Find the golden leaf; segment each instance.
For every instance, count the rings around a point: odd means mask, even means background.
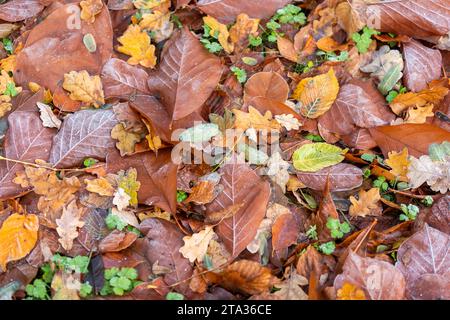
[[[103,8],[103,4],[102,0],[85,0],[80,2],[80,5],[82,9],[81,12],[81,16],[80,14],[81,19],[89,23],[94,23],[95,21],[95,16],[99,14]]]
[[[230,36],[230,39],[233,44],[242,44],[247,42],[250,35],[257,36],[258,28],[260,20],[258,19],[251,19],[246,13],[242,13],[237,16],[236,22],[231,28],[229,32]]]
[[[123,124],[119,123],[112,128],[111,135],[112,138],[118,140],[116,144],[117,149],[120,150],[121,157],[122,156],[134,154],[136,142],[137,143],[141,141],[141,135],[137,133],[126,131]]]
[[[202,18],[206,26],[207,25],[210,29],[210,36],[217,38],[219,42],[224,49],[226,53],[230,53],[234,50],[234,46],[233,44],[229,42],[229,33],[226,25],[219,23],[215,18],[208,16]]]
[[[78,230],[76,229],[83,227],[85,223],[80,220],[84,211],[83,207],[78,208],[75,200],[74,200],[64,208],[60,219],[56,219],[57,229],[56,227],[57,232],[60,237],[58,240],[65,250],[70,250],[73,245],[73,240],[78,237]]]
[[[268,130],[272,129],[276,130],[280,130],[281,128],[280,124],[276,120],[272,119],[272,114],[269,110],[263,115],[256,109],[250,106],[248,113],[235,109],[232,110],[235,115],[235,122],[234,126],[239,129],[246,130],[250,128],[253,128],[257,130],[267,129]]]
[[[399,178],[403,181],[407,181],[406,177],[408,172],[408,169],[410,162],[408,159],[408,150],[406,147],[401,151],[403,152],[397,152],[393,151],[388,153],[388,159],[385,160],[385,163],[391,168],[390,172]]]
[[[163,12],[157,10],[151,13],[147,13],[143,14],[142,19],[139,23],[139,25],[143,30],[150,31],[153,33],[152,37],[157,43],[166,39],[170,37],[173,31],[173,24],[170,20],[171,17],[170,12]]]
[[[277,39],[277,46],[280,53],[284,58],[290,61],[297,63],[299,58],[298,53],[294,46],[294,43],[288,39],[280,36],[278,36]]]
[[[12,106],[12,104],[8,102],[2,102],[0,99],[0,118],[1,118],[5,115],[11,110]]]
[[[101,80],[99,76],[90,76],[86,69],[80,72],[72,71],[64,76],[63,88],[71,93],[69,96],[72,100],[76,100],[90,105],[91,104],[97,108],[105,103],[104,99],[104,95]]]
[[[402,112],[410,107],[423,107],[430,103],[434,104],[438,103],[445,98],[449,91],[449,89],[445,87],[441,86],[430,86],[430,88],[419,92],[418,93],[410,92],[404,94],[400,94],[394,99],[390,105],[392,111],[398,115],[400,115]]]
[[[15,70],[16,66],[16,60],[17,62],[16,55],[14,54],[9,56],[8,57],[1,60],[0,61],[0,69],[1,69],[7,72],[12,72]]]
[[[193,202],[197,204],[206,204],[211,202],[218,195],[215,191],[215,184],[209,181],[200,181],[197,185],[192,188],[192,193],[190,193],[188,198],[183,201],[186,203]]]
[[[351,4],[347,2],[342,2],[336,7],[335,12],[339,25],[347,32],[349,39],[352,34],[361,30],[366,24],[360,19],[359,15],[356,10],[354,10]]]
[[[18,260],[23,258],[32,250],[36,243],[38,238],[39,220],[37,216],[33,214],[26,215],[22,215],[15,213],[11,215],[4,221],[0,230],[0,263],[1,271],[6,271],[6,266],[8,262]]]
[[[29,82],[28,85],[29,89],[34,93],[38,92],[41,88],[42,87],[38,84],[34,82]]]
[[[195,233],[191,236],[187,236],[183,237],[184,244],[179,250],[180,253],[192,263],[197,260],[198,262],[202,262],[204,257],[207,252],[208,247],[211,240],[216,235],[211,226],[206,226],[205,229],[197,233]]]
[[[408,108],[405,119],[405,123],[411,123],[422,124],[426,122],[427,118],[427,117],[431,117],[435,116],[433,111],[434,105],[430,103],[422,107],[413,106]]]
[[[118,186],[125,191],[126,194],[130,196],[129,204],[133,206],[137,206],[138,202],[137,192],[139,191],[141,184],[137,179],[137,170],[134,168],[130,168],[126,171],[122,170],[118,172]]]
[[[131,56],[127,62],[131,65],[141,65],[148,68],[152,68],[156,66],[155,46],[151,44],[151,40],[148,34],[144,31],[137,25],[130,25],[123,35],[117,39],[122,45],[117,48],[118,51],[127,55]]]
[[[331,68],[328,73],[309,78],[306,78],[301,81],[296,88],[292,97],[300,102],[300,112],[303,116],[314,119],[319,117],[329,110],[336,99],[339,91],[339,84],[334,72],[333,68]]]
[[[136,9],[146,9],[159,10],[165,12],[167,12],[171,4],[171,0],[133,0],[133,3]]]
[[[317,47],[321,50],[326,52],[343,51],[347,50],[348,48],[348,44],[340,44],[337,42],[331,37],[322,37],[317,43]]]
[[[115,190],[114,188],[108,180],[107,178],[101,177],[102,178],[94,179],[90,180],[86,179],[84,181],[86,185],[86,189],[90,192],[96,193],[102,196],[113,196]]]
[[[342,287],[341,289],[338,289],[337,294],[337,300],[366,300],[366,297],[364,291],[354,285],[350,283],[345,282]]]
[[[167,146],[163,144],[159,136],[157,136],[150,122],[143,118],[142,119],[142,120],[147,128],[149,134],[145,137],[148,143],[150,149],[156,153],[160,149]]]
[[[376,216],[381,215],[381,208],[379,204],[381,197],[378,188],[373,188],[367,191],[363,190],[359,190],[359,200],[352,196],[349,199],[352,204],[350,207],[349,212],[351,216],[359,216],[364,217],[368,215]]]

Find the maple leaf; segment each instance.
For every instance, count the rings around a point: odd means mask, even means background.
[[[428,155],[424,155],[418,159],[414,157],[410,157],[410,163],[407,176],[410,182],[410,186],[413,188],[417,188],[421,186],[425,182],[430,186],[433,191],[438,192],[445,194],[450,187],[450,167],[449,163],[448,158],[444,161],[433,161]]]
[[[80,7],[82,8],[80,18],[81,16],[81,19],[89,23],[94,23],[95,19],[95,16],[98,15],[101,11],[103,7],[103,1],[101,0],[85,0],[80,2]]]
[[[351,216],[360,216],[364,217],[368,215],[377,216],[381,215],[381,207],[379,204],[381,197],[379,192],[379,188],[373,188],[367,191],[363,190],[359,190],[359,195],[358,200],[352,196],[349,199],[352,204],[350,207],[349,212]]]
[[[275,120],[281,125],[287,129],[288,131],[293,130],[297,130],[299,129],[301,125],[298,119],[293,116],[295,115],[291,114],[283,114],[279,115],[275,115]]]
[[[226,53],[230,53],[232,52],[234,48],[233,44],[229,42],[229,33],[226,25],[222,24],[215,19],[215,18],[208,16],[202,18],[205,24],[209,27],[209,35],[218,39],[219,42],[224,49]]]
[[[137,179],[137,171],[135,168],[131,168],[126,171],[122,170],[118,172],[118,187],[124,190],[125,193],[130,196],[129,205],[134,206],[138,204],[137,192],[139,191],[141,184]]]
[[[122,36],[117,39],[122,45],[117,48],[118,51],[127,55],[132,56],[126,61],[131,65],[141,65],[148,68],[154,68],[156,64],[155,46],[151,44],[151,40],[148,34],[144,31],[137,25],[130,25]]]
[[[0,229],[0,265],[1,271],[6,272],[6,266],[8,262],[18,260],[24,257],[32,250],[36,243],[38,238],[39,220],[37,215],[30,214],[28,215],[22,215],[15,213],[6,218]]]
[[[292,97],[301,103],[300,109],[300,113],[306,117],[314,119],[319,117],[329,110],[336,99],[339,91],[339,84],[332,67],[330,70],[325,74],[319,75],[315,77],[303,79],[297,86]]]
[[[408,159],[408,148],[405,147],[402,151],[403,152],[397,152],[393,151],[388,153],[388,159],[384,160],[386,164],[391,167],[391,168],[390,172],[402,179],[405,180],[408,172],[408,167],[410,163]]]
[[[70,99],[80,101],[87,104],[91,104],[97,108],[104,104],[104,95],[101,80],[99,76],[90,76],[86,70],[79,71],[81,72],[73,71],[69,72],[68,74],[64,74],[63,88],[70,92]]]
[[[290,164],[283,160],[279,152],[275,152],[270,158],[267,163],[267,174],[271,179],[273,181],[280,186],[284,193],[286,190],[286,185],[289,180],[289,175],[288,171]]]
[[[235,122],[234,124],[235,128],[246,130],[250,128],[253,128],[257,130],[261,130],[265,129],[268,130],[272,129],[275,130],[279,130],[280,126],[277,121],[272,119],[272,114],[269,110],[263,115],[256,109],[250,106],[248,113],[235,109],[232,110],[235,115]]]
[[[107,178],[101,177],[97,179],[90,179],[92,180],[85,179],[84,181],[86,185],[86,189],[87,191],[96,193],[102,196],[113,196],[115,191],[113,186],[112,186],[110,181]]]
[[[63,212],[60,219],[56,219],[57,231],[60,237],[58,240],[60,242],[64,249],[69,250],[72,248],[74,239],[78,237],[78,229],[84,226],[85,222],[80,220],[84,212],[84,208],[82,207],[79,208],[76,203],[76,200],[74,200],[67,205],[67,206],[63,208]]]
[[[207,253],[208,247],[210,242],[216,235],[211,226],[206,226],[205,229],[199,232],[195,233],[191,236],[187,236],[183,237],[184,244],[179,250],[180,253],[192,263],[197,260],[198,262],[202,262],[206,253]]]
[[[364,291],[359,288],[351,283],[345,282],[341,288],[337,290],[337,300],[366,300],[366,297]]]
[[[115,145],[120,151],[121,156],[130,155],[134,153],[136,143],[140,142],[142,139],[140,134],[128,131],[127,131],[122,123],[119,123],[114,126],[111,132],[111,137],[119,141]]]
[[[49,105],[40,102],[36,102],[40,112],[40,117],[42,121],[44,127],[52,128],[56,128],[59,129],[62,123],[62,121],[58,119],[54,113]]]

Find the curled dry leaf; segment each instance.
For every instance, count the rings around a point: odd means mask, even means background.
[[[79,236],[78,229],[84,226],[85,222],[80,220],[84,212],[84,207],[78,207],[75,200],[71,202],[64,208],[60,219],[56,219],[57,231],[60,237],[58,241],[59,241],[64,249],[68,251],[68,250],[72,249],[73,241]]]
[[[408,172],[407,176],[410,182],[410,186],[413,188],[417,188],[421,186],[425,182],[430,186],[433,191],[438,192],[445,194],[450,187],[450,179],[449,162],[446,158],[446,161],[433,161],[429,156],[425,155],[418,158],[410,157],[410,164],[408,168]]]
[[[434,203],[430,214],[426,218],[426,222],[432,227],[445,233],[450,234],[450,196],[446,195],[438,200],[438,201]]]
[[[2,244],[0,247],[0,267],[2,272],[6,272],[6,266],[8,262],[18,260],[26,256],[34,247],[38,239],[39,220],[37,216],[32,214],[26,215],[21,215],[17,213],[14,213],[5,220],[1,226],[0,231],[0,241]]]
[[[360,216],[364,217],[368,215],[373,216],[380,216],[382,213],[382,208],[379,202],[381,198],[378,188],[373,188],[367,191],[361,189],[359,192],[358,200],[352,196],[349,199],[352,204],[350,207],[349,212],[351,216]]]
[[[201,262],[203,261],[204,257],[207,252],[210,241],[214,238],[216,234],[211,226],[206,226],[205,229],[199,232],[195,233],[191,236],[187,236],[183,237],[184,244],[179,250],[180,253],[192,263],[196,261]]]
[[[118,252],[123,250],[127,248],[132,245],[137,238],[137,234],[133,232],[122,232],[118,230],[114,230],[99,242],[99,250],[104,253],[107,252]]]
[[[55,128],[59,129],[62,123],[56,116],[49,105],[39,102],[37,102],[37,107],[39,108],[40,114],[40,118],[42,121],[43,126],[47,128]]]
[[[408,296],[414,299],[420,299],[423,297],[430,299],[448,299],[449,272],[450,268],[450,239],[449,235],[439,231],[425,224],[423,228],[402,244],[398,250],[396,268],[402,272],[406,280],[407,290]],[[428,292],[436,294],[430,297]],[[440,281],[435,281],[437,277]],[[433,289],[434,285],[438,287]]]
[[[334,282],[334,288],[337,290],[342,289],[346,283],[351,284],[364,291],[366,298],[372,300],[403,300],[405,297],[405,291],[406,283],[402,273],[397,270],[394,266],[387,262],[372,258],[365,258],[361,257],[354,252],[350,252],[343,267],[343,273],[337,276]]]

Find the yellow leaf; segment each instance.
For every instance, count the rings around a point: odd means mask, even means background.
[[[140,188],[141,184],[137,179],[137,170],[134,168],[129,168],[126,172],[122,170],[122,171],[118,172],[119,177],[118,180],[118,187],[123,189],[124,190],[126,194],[130,196],[129,204],[133,206],[137,206],[138,202],[137,193]]]
[[[292,97],[300,102],[300,112],[303,116],[314,119],[319,117],[329,110],[336,99],[339,91],[339,84],[334,72],[333,68],[331,68],[328,73],[309,78],[306,78],[301,81],[296,88]]]
[[[6,266],[8,262],[21,259],[27,255],[34,247],[38,238],[39,220],[37,216],[33,214],[26,215],[22,215],[15,213],[11,215],[4,221],[0,230],[0,263],[1,271],[6,271]]]
[[[149,134],[147,136],[146,134],[146,139],[148,142],[149,148],[156,153],[161,148],[166,146],[167,145],[163,144],[159,136],[157,136],[150,122],[143,118],[142,119],[148,130]]]
[[[90,105],[91,104],[97,108],[105,103],[104,99],[104,95],[101,80],[99,76],[90,76],[86,70],[78,72],[72,71],[64,76],[63,88],[70,92],[70,98]]]
[[[321,50],[326,52],[343,51],[348,49],[348,44],[340,44],[337,42],[331,37],[322,37],[317,43],[317,48]]]
[[[139,25],[143,30],[150,31],[154,34],[152,37],[155,41],[157,43],[166,39],[169,38],[173,31],[173,24],[170,20],[171,17],[170,12],[154,11],[155,12],[143,14],[142,19],[139,23]]]
[[[136,25],[130,25],[123,35],[117,39],[122,45],[117,48],[118,51],[127,55],[131,56],[127,62],[131,65],[141,65],[148,68],[152,68],[156,66],[155,46],[151,44],[151,40],[148,34],[144,31],[142,31],[140,27]]]
[[[239,129],[246,130],[250,128],[253,128],[257,130],[267,129],[268,130],[272,129],[276,130],[280,130],[281,128],[280,124],[276,120],[272,119],[272,115],[270,111],[268,111],[263,115],[256,109],[250,106],[248,113],[235,109],[232,110],[235,115],[235,122],[234,126]]]
[[[3,104],[3,106],[0,110],[2,109],[6,110],[9,106],[10,108],[11,97],[10,95],[5,93],[9,88],[13,87],[18,95],[21,91],[22,93],[22,88],[20,87],[16,87],[15,83],[12,77],[5,70],[1,70],[0,75],[0,104]]]
[[[378,188],[373,188],[367,191],[363,190],[359,190],[359,200],[352,196],[349,199],[352,204],[350,207],[349,212],[351,216],[359,216],[364,217],[368,215],[376,216],[381,215],[381,208],[379,204],[381,197]]]
[[[405,119],[405,123],[411,123],[422,124],[426,122],[427,118],[427,117],[431,117],[435,116],[433,111],[434,105],[430,103],[422,107],[413,106],[408,108]]]
[[[394,99],[390,105],[392,111],[398,115],[400,115],[402,112],[410,107],[423,107],[430,103],[434,104],[438,103],[445,98],[449,91],[449,89],[445,87],[439,86],[435,86],[424,90],[417,93],[409,92],[404,94],[400,94]]]
[[[55,300],[80,300],[78,293],[81,288],[81,284],[80,280],[81,274],[76,274],[60,271],[58,271],[54,276],[51,283],[51,287],[54,293],[52,299]]]
[[[334,145],[329,144],[325,143],[313,143],[309,144],[306,144],[302,146],[295,151],[292,156],[293,164],[294,168],[300,171],[315,172],[327,167],[340,163],[344,160],[344,156],[348,149],[342,149]]]
[[[86,184],[86,189],[90,192],[96,193],[102,196],[113,196],[115,189],[107,179],[103,177],[99,177],[101,178],[91,180],[85,179],[84,181]]]
[[[41,88],[42,87],[38,84],[34,82],[29,82],[28,85],[29,89],[34,93],[38,92]]]
[[[342,288],[337,291],[337,300],[366,300],[366,297],[363,290],[350,283],[345,282],[342,287]]]
[[[9,56],[8,57],[1,60],[0,61],[0,69],[1,69],[7,72],[12,72],[15,70],[16,66],[16,55],[14,54]]]
[[[233,44],[229,42],[229,33],[226,25],[219,23],[215,18],[208,16],[202,18],[206,26],[207,25],[210,29],[210,36],[217,38],[219,42],[224,49],[226,53],[230,53],[234,50],[234,46]]]
[[[74,239],[78,238],[78,228],[84,227],[84,221],[80,220],[84,212],[84,207],[77,208],[76,200],[74,200],[64,208],[60,219],[56,219],[57,229],[56,227],[57,232],[60,237],[58,240],[65,250],[69,250],[72,248]]]
[[[197,260],[198,262],[202,262],[204,257],[207,252],[209,244],[212,239],[215,235],[212,226],[206,226],[206,228],[198,233],[194,233],[192,236],[187,236],[183,237],[184,244],[179,250],[180,253],[192,263]]]
[[[236,22],[231,28],[229,32],[230,36],[230,39],[233,44],[242,44],[248,41],[249,35],[257,36],[260,19],[251,19],[246,13],[242,13],[237,16]]]
[[[112,128],[111,135],[112,138],[118,140],[116,146],[120,151],[121,156],[129,155],[133,154],[135,150],[135,146],[141,139],[141,135],[137,133],[126,131],[123,124],[119,123]]]
[[[95,21],[95,16],[99,14],[103,8],[103,4],[102,0],[85,0],[80,2],[80,5],[82,9],[81,12],[81,16],[80,14],[81,19],[89,23],[94,23]]]
[[[10,111],[12,107],[12,104],[8,102],[2,102],[0,99],[0,118],[7,114],[6,113]]]
[[[388,159],[385,160],[385,163],[391,168],[390,172],[396,176],[401,180],[404,181],[408,181],[407,178],[408,168],[410,164],[410,162],[408,159],[408,150],[406,147],[401,151],[403,152],[397,152],[393,151],[388,153]]]
[[[133,0],[133,3],[136,9],[150,9],[155,10],[157,9],[164,12],[167,12],[171,4],[171,0]]]
[[[277,46],[280,53],[284,58],[296,63],[298,62],[299,56],[297,51],[294,46],[294,43],[288,39],[283,37],[278,36],[277,39]]]

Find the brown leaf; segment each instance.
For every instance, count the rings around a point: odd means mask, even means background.
[[[57,231],[60,237],[59,241],[64,249],[68,251],[72,249],[73,242],[78,236],[78,229],[84,226],[85,222],[80,220],[84,212],[84,207],[78,207],[75,199],[64,208],[60,219],[56,219]]]
[[[287,100],[289,92],[289,87],[286,81],[282,76],[275,72],[259,72],[250,77],[246,83],[244,90],[244,102],[248,102],[252,99],[258,97],[264,98],[284,103]]]
[[[291,245],[296,243],[300,230],[298,225],[293,214],[289,213],[287,214],[282,214],[277,218],[272,226],[272,247],[274,251],[281,250],[287,248]]]
[[[113,110],[83,110],[69,115],[66,117],[60,130],[54,138],[53,144],[49,161],[56,167],[61,168],[66,168],[80,165],[84,159],[90,157],[104,160],[107,154],[107,150],[114,146],[114,141],[111,137],[111,130],[117,123]]]
[[[35,159],[42,159],[47,160],[50,154],[50,150],[55,129],[45,128],[42,124],[37,111],[23,111],[17,110],[8,117],[9,130],[6,134],[4,145],[4,157],[27,162],[34,162]],[[22,164],[0,160],[0,200],[18,195],[25,190],[11,181],[16,177],[16,173],[24,169]],[[40,98],[38,93],[29,100],[35,104]]]
[[[290,61],[297,63],[298,59],[298,53],[294,46],[294,43],[288,39],[284,37],[278,36],[277,39],[277,46],[280,53],[284,58]]]
[[[295,172],[302,183],[303,183],[308,187],[315,190],[324,190],[326,183],[327,176],[330,176],[330,191],[338,191],[349,190],[361,186],[362,182],[363,182],[361,169],[353,165],[342,163],[333,166],[328,167],[316,172]]]
[[[212,16],[219,20],[222,23],[228,24],[234,22],[239,14],[244,13],[253,18],[265,19],[271,17],[276,11],[278,9],[283,7],[291,2],[290,0],[265,0],[263,4],[257,0],[249,0],[245,1],[235,0],[199,0],[197,3],[199,9],[208,15]]]
[[[112,151],[107,155],[108,172],[116,172],[120,170],[125,170],[131,167],[136,168],[138,177],[141,184],[138,194],[138,202],[144,204],[157,206],[169,212],[176,213],[176,183],[177,165],[171,161],[171,153],[167,150],[159,150],[157,157],[154,153],[148,152],[138,154],[128,157],[124,160],[117,151]]]
[[[189,115],[200,108],[213,91],[219,82],[222,72],[222,66],[219,58],[208,52],[194,35],[185,27],[183,30],[176,32],[166,44],[162,53],[162,59],[157,70],[151,73],[148,80],[148,85],[151,93],[159,95],[172,120],[179,120]]]
[[[339,220],[339,216],[337,212],[335,204],[330,191],[330,178],[327,176],[322,198],[318,211],[315,214],[311,215],[311,225],[316,225],[318,237],[321,241],[328,241],[332,239],[330,231],[326,226],[328,219],[330,218]]]
[[[108,60],[103,67],[101,74],[102,81],[105,94],[105,98],[118,97],[129,97],[138,94],[149,94],[147,83],[148,74],[140,68],[129,65],[128,63],[119,59],[113,58]]]
[[[380,94],[378,90],[374,88],[370,82],[364,82],[360,80],[355,80],[348,84],[343,85],[335,102],[329,111],[320,118],[319,123],[321,126],[326,128],[331,132],[343,135],[348,135],[353,133],[357,127],[364,128],[370,128],[389,124],[395,119],[395,115],[390,111],[386,104],[385,98]]]
[[[255,36],[259,35],[258,34],[259,19],[251,19],[244,13],[237,15],[236,23],[231,27],[230,32],[230,39],[233,44],[235,44],[235,51],[245,49],[248,45],[248,41],[249,35]]]
[[[303,254],[301,254],[298,260],[296,267],[297,272],[308,279],[311,277],[312,272],[319,276],[333,269],[335,262],[334,258],[330,256],[322,255],[311,245],[310,245]]]
[[[342,136],[342,140],[350,147],[362,150],[369,150],[376,147],[377,143],[375,142],[370,134],[369,130],[361,128],[362,129],[358,129],[351,134],[349,135]],[[320,122],[319,125],[320,127]]]
[[[272,275],[269,268],[261,266],[258,262],[247,260],[241,260],[233,263],[225,268],[225,270],[220,274],[219,279],[220,285],[228,290],[238,292],[249,295],[260,294],[264,292],[268,292],[272,285],[278,282],[276,278]]]
[[[175,288],[182,293],[189,290],[189,281],[182,281],[189,279],[192,275],[193,269],[188,260],[183,257],[179,251],[183,244],[183,234],[176,225],[164,220],[154,218],[150,218],[143,221],[139,229],[145,235],[146,249],[144,254],[151,264],[153,264],[158,261],[159,265],[169,268],[172,271],[164,275],[164,281],[169,285],[173,285],[179,283]]]
[[[109,60],[112,52],[112,43],[113,33],[108,8],[104,7],[93,24],[81,23],[80,28],[76,28],[76,21],[73,17],[73,4],[67,4],[55,10],[40,23],[30,31],[24,47],[17,56],[17,66],[14,76],[16,81],[24,86],[31,81],[37,83],[43,87],[48,88],[53,92],[58,88],[59,81],[63,80],[63,75],[74,70],[85,70],[92,74],[99,74],[104,63]],[[97,49],[95,53],[90,53],[82,43],[83,36],[89,33],[96,39]]]
[[[446,293],[448,299],[449,274],[450,266],[450,236],[425,224],[423,228],[402,244],[398,250],[396,267],[402,272],[405,277],[407,286],[407,293],[410,298],[419,299],[424,296],[430,299],[440,299],[444,298]],[[426,283],[436,284],[445,290],[433,290],[437,295],[431,297],[426,293],[430,288]],[[440,281],[434,280],[440,277]]]
[[[345,283],[350,283],[363,290],[367,299],[374,300],[403,300],[405,297],[405,280],[402,274],[392,265],[384,261],[372,258],[363,258],[351,251],[343,267],[343,273],[338,275],[334,282],[334,288],[337,290],[341,289]]]
[[[12,0],[0,5],[0,20],[4,20],[10,22],[15,22],[24,20],[33,17],[43,10],[44,6],[40,2],[40,0]]]
[[[352,196],[348,199],[352,204],[349,210],[349,214],[352,216],[359,216],[364,217],[368,215],[373,216],[380,216],[382,213],[382,208],[379,202],[381,198],[379,191],[379,188],[373,188],[367,191],[363,190],[359,191],[358,199]]]
[[[209,203],[217,196],[217,192],[215,192],[215,185],[217,185],[210,181],[200,181],[197,185],[192,188],[192,192],[188,195],[190,196],[185,200],[186,203],[193,202],[197,204],[205,204]]]
[[[429,145],[433,143],[441,143],[445,141],[450,141],[450,133],[447,131],[436,126],[428,124],[402,124],[404,125],[378,127],[369,129],[372,136],[382,150],[385,157],[387,157],[389,152],[393,151],[400,152],[407,146],[410,155],[418,158],[419,157],[428,154]]]
[[[110,252],[118,252],[123,250],[127,248],[134,243],[137,238],[137,234],[133,232],[122,232],[118,230],[114,230],[99,242],[99,249],[101,253]]]
[[[441,198],[435,203],[433,205],[431,209],[431,213],[425,219],[428,224],[432,227],[441,231],[445,233],[450,234],[450,196],[446,195]]]
[[[222,176],[221,183],[225,188],[223,192],[211,203],[207,207],[207,215],[233,206],[237,204],[244,203],[237,213],[231,217],[223,220],[216,228],[216,233],[223,242],[230,253],[234,257],[238,256],[254,238],[257,230],[265,214],[270,192],[269,184],[265,182],[246,164],[237,164],[236,162],[223,165],[219,172]]]
[[[404,76],[404,83],[406,87],[412,91],[417,92],[424,90],[428,88],[427,84],[433,80],[437,80],[441,77],[442,61],[442,56],[439,50],[430,49],[421,44],[420,42],[413,40],[403,45],[403,54],[405,63]]]

